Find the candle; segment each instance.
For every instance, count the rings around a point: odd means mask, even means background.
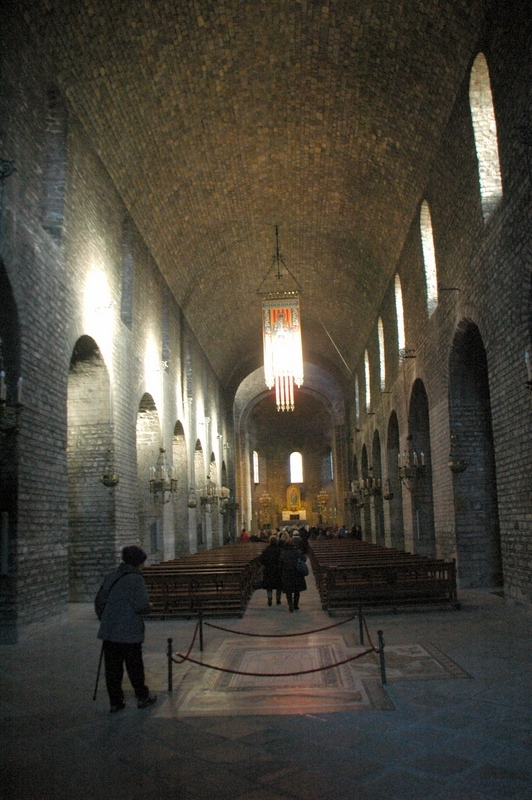
[[[17,404],[21,404],[22,388],[22,381],[23,381],[22,377],[19,377],[17,382],[16,399]]]
[[[5,401],[6,399],[6,392],[5,375],[5,371],[3,370],[1,371],[0,372],[0,401]]]

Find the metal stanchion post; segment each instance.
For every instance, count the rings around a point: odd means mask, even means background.
[[[363,620],[362,607],[360,604],[358,613],[359,621],[359,635],[360,645],[363,646],[364,644],[364,631]]]
[[[199,626],[200,646],[200,652],[203,652],[203,613],[200,609],[199,614]]]
[[[168,638],[167,642],[168,642],[167,650],[168,664],[168,692],[171,693],[173,689],[173,670],[172,647],[172,638]]]
[[[384,686],[387,683],[385,666],[384,649],[383,630],[378,630],[379,648],[380,663],[381,673],[381,681]]]

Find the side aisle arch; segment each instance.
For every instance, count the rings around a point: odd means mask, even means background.
[[[453,491],[459,580],[462,587],[482,588],[502,586],[502,563],[490,397],[487,358],[480,331],[474,323],[465,319],[459,326],[454,338],[449,361],[449,410],[451,437],[451,462],[456,465],[453,471]]]
[[[76,343],[71,356],[68,380],[68,427],[67,450],[68,478],[68,568],[69,598],[72,603],[92,600],[103,575],[115,565],[115,504],[114,491],[104,487],[101,482],[113,444],[110,385],[109,374],[98,346],[92,337],[83,334]]]

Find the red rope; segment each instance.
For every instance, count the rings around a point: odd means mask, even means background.
[[[375,652],[378,652],[378,650],[374,645],[371,638],[365,617],[363,615],[363,620],[364,626],[366,633],[367,638],[372,648]]]
[[[310,631],[306,631],[283,634],[268,634],[244,632],[226,628],[212,623],[204,622],[204,625],[213,628],[236,635],[241,635],[253,637],[268,638],[282,638],[308,635],[338,627],[355,619],[354,616],[337,623]]]
[[[182,664],[186,660],[187,660],[189,656],[195,641],[199,626],[199,621],[196,625],[194,632],[193,637],[186,655],[182,657],[180,656],[181,660],[176,660],[172,655],[172,659],[175,663]]]
[[[265,673],[245,672],[221,667],[206,663],[201,662],[191,658],[178,654],[182,660],[175,663],[182,663],[186,660],[194,664],[219,671],[239,675],[257,677],[289,677],[308,674],[322,671],[337,667],[360,658],[370,653],[377,652],[373,647],[359,654],[350,657],[336,663],[320,667],[297,672],[285,673]]]

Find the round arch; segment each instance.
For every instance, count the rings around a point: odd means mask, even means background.
[[[465,587],[498,587],[502,585],[502,563],[494,451],[488,369],[486,353],[478,326],[469,320],[463,320],[455,334],[449,360],[449,412],[451,436],[451,462],[460,468],[467,464],[465,471],[453,470],[453,491],[459,584]]]
[[[436,556],[432,479],[429,407],[428,398],[423,381],[418,378],[413,385],[410,400],[408,422],[408,438],[412,461],[418,460],[420,467],[417,476],[411,487],[411,500],[413,535],[413,549],[415,553],[431,557]],[[420,466],[423,461],[425,466]]]
[[[86,602],[93,598],[104,574],[116,563],[115,506],[114,490],[104,487],[101,480],[113,458],[113,440],[111,410],[111,390],[109,374],[99,347],[92,337],[83,334],[76,342],[71,355],[68,378],[67,409],[68,529],[68,593],[70,602]]]

